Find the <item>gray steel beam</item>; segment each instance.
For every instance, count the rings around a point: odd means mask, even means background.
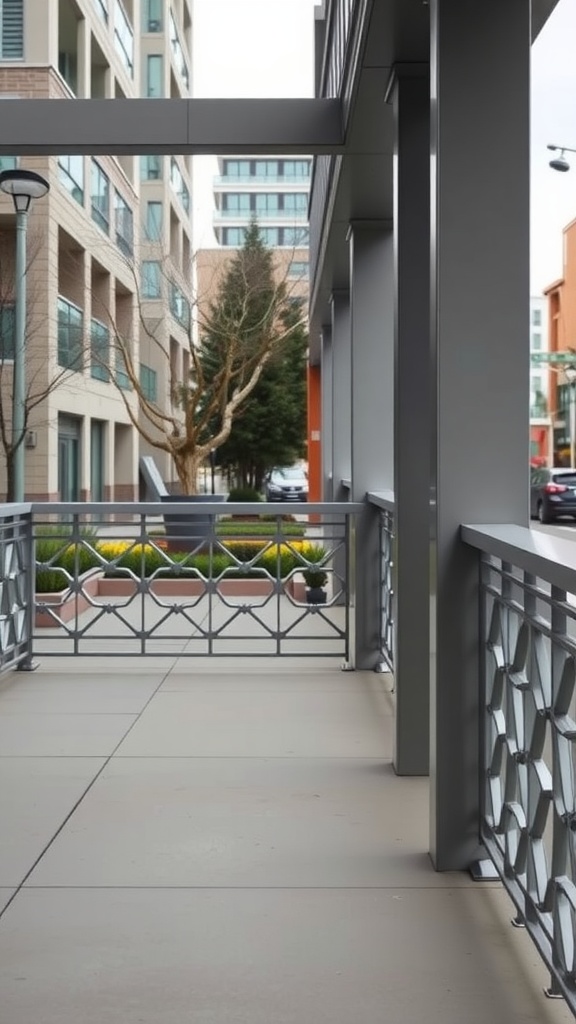
[[[431,387],[430,364],[430,90],[428,65],[401,66],[396,69],[392,85],[395,126],[394,234],[395,238],[395,348],[394,447],[395,541],[393,583],[395,606],[394,668],[396,693],[394,768],[401,775],[426,775],[429,767],[429,694],[430,672],[429,650],[430,444]]]
[[[332,296],[331,307],[332,323],[331,334],[332,356],[332,468],[333,488],[332,495],[334,500],[346,500],[347,493],[342,486],[342,481],[351,479],[351,353],[350,318],[350,300],[348,292],[335,292]]]
[[[392,489],[393,483],[394,447],[394,260],[392,226],[387,222],[353,222],[350,227],[351,418],[351,501],[363,501],[370,490]],[[379,552],[379,510],[367,502],[357,524],[356,567],[356,641],[355,666],[360,669],[375,668],[380,660],[380,600],[381,572]]]
[[[460,524],[468,522],[528,524],[529,432],[527,406],[529,387],[529,348],[526,337],[529,309],[529,193],[530,5],[523,0],[431,0],[432,228],[432,374],[436,382],[433,451],[434,528],[430,599],[435,625],[431,632],[431,854],[437,870],[466,869],[477,855],[479,827],[479,629],[477,555],[460,540]]]
[[[0,103],[0,132],[3,152],[7,154],[37,155],[46,154],[144,154],[148,153],[217,154],[265,153],[316,154],[342,151],[343,135],[341,104],[339,100],[313,99],[113,99],[48,100],[2,99]]]

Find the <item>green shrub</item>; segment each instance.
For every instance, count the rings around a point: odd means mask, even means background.
[[[307,563],[310,563],[310,567],[303,568],[302,572],[305,582],[308,587],[313,589],[323,587],[328,581],[328,573],[316,563],[322,563],[326,556],[326,551],[321,545],[309,543],[304,545],[301,552]]]
[[[36,531],[36,564],[45,566],[36,570],[35,588],[37,593],[57,592],[67,589],[70,584],[66,572],[73,578],[77,575],[81,575],[99,564],[98,558],[83,543],[71,542],[72,524],[40,525]],[[79,531],[81,538],[96,547],[97,533],[93,528],[84,525]]]
[[[277,527],[275,521],[265,521],[264,517],[259,517],[259,519],[251,522],[238,522],[230,519],[226,519],[217,524],[216,532],[219,538],[240,536],[261,537],[267,538],[277,536]],[[293,537],[304,537],[307,525],[293,521],[282,525],[282,535]]]
[[[262,500],[261,494],[254,488],[250,487],[239,487],[231,489],[227,500],[230,502],[261,502]]]

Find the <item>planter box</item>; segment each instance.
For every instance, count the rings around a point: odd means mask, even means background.
[[[101,579],[101,575],[90,572],[81,578],[83,592],[76,594],[67,589],[59,592],[49,592],[35,595],[35,628],[57,628],[60,623],[42,606],[47,605],[57,615],[61,622],[67,622],[91,607],[88,597],[94,598],[98,596]]]
[[[177,579],[157,579],[152,582],[150,588],[151,592],[160,597],[167,596],[182,596],[199,597],[206,591],[205,585],[201,580],[176,578]],[[273,592],[274,586],[271,581],[264,579],[225,579],[218,584],[218,591],[224,596],[267,596]],[[132,596],[137,591],[137,585],[134,580],[126,578],[102,578],[98,580],[97,596]]]

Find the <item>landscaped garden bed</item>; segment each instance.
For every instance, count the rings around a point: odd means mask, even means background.
[[[326,558],[324,550],[320,545],[296,537],[280,544],[274,543],[273,536],[256,538],[219,538],[222,548],[216,542],[211,553],[167,553],[161,535],[146,544],[127,540],[115,541],[99,540],[93,532],[87,531],[80,541],[69,542],[61,532],[39,537],[37,544],[36,626],[56,626],[88,609],[100,597],[130,597],[141,589],[140,580],[148,579],[150,592],[159,597],[199,597],[210,589],[224,597],[233,596],[259,597],[271,594],[280,580],[286,593],[298,602],[306,600],[302,576],[306,574],[306,566]]]

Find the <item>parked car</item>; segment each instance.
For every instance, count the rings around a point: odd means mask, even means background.
[[[571,516],[576,518],[576,469],[540,467],[532,469],[530,484],[530,514],[532,518],[538,518],[541,523],[550,523],[563,516]]]
[[[287,467],[275,468],[271,471],[266,479],[266,501],[308,501],[308,480],[303,469],[298,466]]]

